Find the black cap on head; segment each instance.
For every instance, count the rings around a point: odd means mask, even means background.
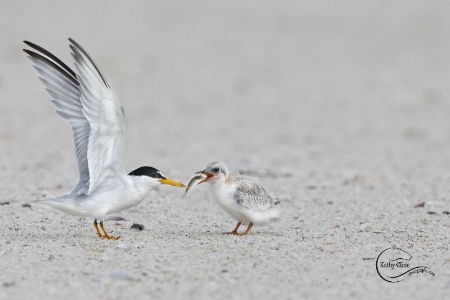
[[[128,174],[130,176],[146,176],[158,179],[165,179],[166,177],[158,170],[152,167],[147,166],[143,166],[143,167],[138,168]]]

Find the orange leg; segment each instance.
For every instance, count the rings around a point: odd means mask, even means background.
[[[101,238],[104,236],[102,236],[98,227],[98,224],[96,218],[94,221],[94,225],[96,230],[99,237]]]
[[[253,224],[254,223],[250,223],[247,228],[245,232],[241,234],[240,234],[236,232],[236,234],[240,236],[247,235],[251,228],[252,228]]]
[[[100,227],[104,233],[103,239],[104,238],[111,240],[111,239],[113,240],[117,240],[121,237],[119,236],[120,237],[115,237],[109,236],[104,228],[103,224],[102,220],[100,223]]]
[[[229,234],[238,235],[238,232],[237,231],[240,226],[242,223],[239,221],[238,221],[236,226],[234,230],[230,232],[225,232],[225,234]]]

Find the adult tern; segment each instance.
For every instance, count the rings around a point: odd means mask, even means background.
[[[75,72],[50,52],[39,46],[28,41],[23,42],[35,51],[24,49],[39,75],[49,94],[58,114],[66,120],[72,128],[80,180],[71,193],[50,199],[35,200],[36,203],[41,203],[60,210],[71,215],[94,218],[94,226],[99,237],[114,240],[120,238],[109,236],[104,227],[103,222],[106,215],[127,209],[140,203],[156,185],[165,184],[180,187],[185,187],[184,185],[164,176],[162,172],[152,167],[143,166],[127,174],[123,163],[124,131],[124,111],[112,89],[99,69],[87,52],[75,41],[69,38],[76,71]],[[103,234],[99,230],[98,221]]]

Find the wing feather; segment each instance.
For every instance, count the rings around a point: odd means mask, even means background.
[[[82,47],[72,39],[68,39],[71,43],[72,55],[75,61],[76,73],[50,52],[34,43],[23,41],[37,52],[24,49],[39,74],[42,81],[51,97],[51,101],[56,108],[57,113],[71,125],[74,141],[80,179],[72,193],[85,194],[91,194],[106,177],[125,171],[122,158],[123,154],[124,112],[117,99],[106,80],[92,59]]]
[[[266,210],[276,205],[274,200],[264,188],[252,180],[248,178],[238,175],[234,175],[234,179],[237,183],[237,187],[234,196],[234,198],[239,205],[248,209],[257,210]]]
[[[124,123],[124,117],[118,100],[99,69],[95,64],[92,59],[82,47],[72,39],[69,39],[71,42],[72,55],[74,58],[77,75],[80,85],[81,95],[80,99],[83,107],[82,111],[89,123],[90,127],[87,154],[89,169],[90,180],[88,194],[97,188],[100,183],[108,176],[125,173],[125,169],[123,163],[124,132],[125,128]]]
[[[76,188],[72,191],[75,193],[84,187],[89,185],[89,172],[87,159],[85,159],[87,151],[87,142],[89,135],[89,124],[82,112],[82,104],[80,100],[81,93],[76,75],[70,68],[48,51],[41,47],[28,41],[23,41],[29,46],[38,52],[36,52],[26,49],[23,50],[29,55],[29,57],[40,76],[39,78],[46,88],[51,97],[51,102],[55,105],[57,113],[67,121],[71,126],[73,133],[74,142],[78,168],[80,178]]]

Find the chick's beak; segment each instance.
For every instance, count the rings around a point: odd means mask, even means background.
[[[169,178],[163,178],[165,179],[160,179],[159,182],[162,182],[160,183],[165,184],[178,187],[185,187],[186,189],[186,186]]]
[[[214,174],[207,172],[203,171],[199,171],[194,174],[202,174],[207,176],[202,180],[199,182],[197,183],[199,184],[203,183],[209,180]]]

